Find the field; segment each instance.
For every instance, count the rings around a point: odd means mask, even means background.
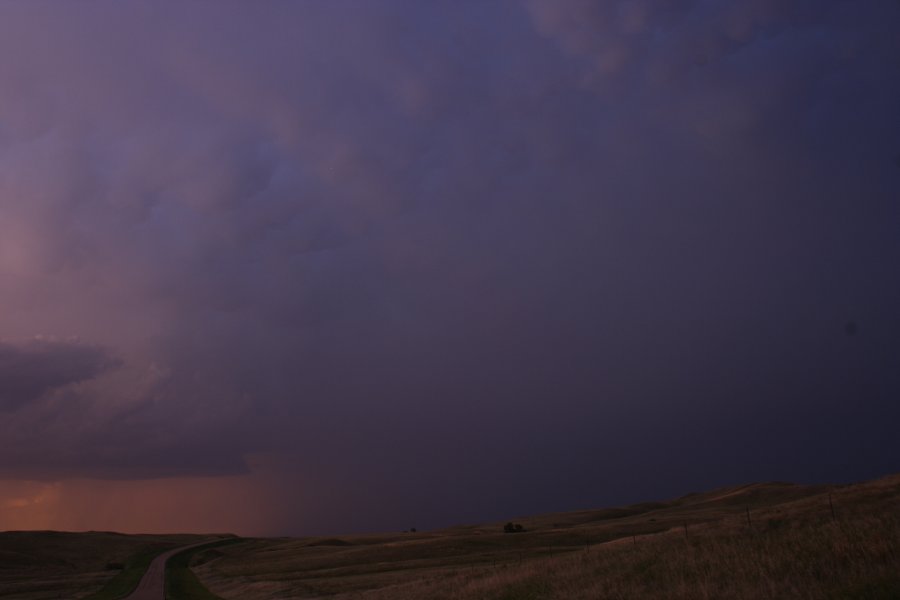
[[[153,556],[172,548],[203,540],[209,536],[185,535],[127,535],[105,532],[69,533],[48,531],[0,532],[0,598],[14,598],[18,600],[39,600],[85,598],[92,600],[113,600],[127,594],[139,580]]]
[[[900,598],[900,474],[869,482],[842,486],[803,486],[784,483],[751,484],[684,496],[678,499],[613,508],[534,516],[428,532],[308,538],[233,538],[176,555],[169,563],[169,597],[173,600],[286,600],[294,598],[321,598],[373,600],[504,600],[665,598],[670,599],[743,599],[774,598],[883,600]],[[216,538],[196,535],[123,535],[114,533],[0,532],[0,596],[25,600],[71,599],[115,600],[131,590],[153,556],[167,549]]]
[[[740,598],[877,599],[900,598],[900,475],[849,486],[803,486],[781,483],[754,484],[689,495],[672,501],[514,519],[526,531],[504,534],[504,522],[432,532],[303,539],[256,539],[198,553],[192,563],[195,574],[211,591],[222,598],[251,600],[329,597],[337,599],[536,600],[540,599],[653,598],[692,599]]]

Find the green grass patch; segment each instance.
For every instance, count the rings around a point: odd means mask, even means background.
[[[172,544],[154,544],[143,549],[131,557],[120,572],[114,577],[100,590],[84,598],[83,600],[118,600],[127,596],[134,591],[154,558],[163,552],[176,546]]]
[[[166,600],[223,600],[223,599],[209,591],[199,580],[190,568],[191,561],[195,555],[206,552],[217,547],[243,541],[241,538],[231,538],[188,549],[173,556],[169,560],[166,567]]]

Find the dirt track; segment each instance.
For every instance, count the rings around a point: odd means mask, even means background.
[[[156,557],[151,563],[134,592],[124,600],[165,600],[165,566],[168,559],[175,554],[192,547],[206,544],[210,542],[206,542],[199,544],[194,544],[174,549],[166,552]]]

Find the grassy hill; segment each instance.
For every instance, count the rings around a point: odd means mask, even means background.
[[[379,600],[503,600],[667,598],[687,600],[781,598],[885,600],[900,598],[900,474],[869,482],[839,486],[804,486],[785,483],[761,483],[729,487],[666,501],[508,519],[525,531],[505,534],[503,521],[427,532],[327,537],[223,540],[223,545],[186,552],[179,564],[187,598],[219,597],[236,600],[287,600],[293,598],[321,598]],[[151,557],[167,549],[210,538],[192,535],[125,535],[114,533],[0,532],[0,597],[30,600],[65,598],[100,600],[116,597],[116,581],[127,586]]]
[[[429,532],[320,538],[248,540],[195,555],[193,570],[211,591],[224,598],[251,600],[327,597],[396,600],[419,598],[456,600],[489,599],[704,598],[860,598],[900,598],[900,474],[871,482],[845,486],[805,486],[782,483],[763,483],[730,487],[670,500],[609,509],[570,512],[509,519],[526,529],[520,533],[503,533],[504,523],[491,523]]]
[[[152,557],[166,550],[202,540],[209,536],[187,535],[129,535],[107,532],[72,533],[49,531],[13,531],[0,533],[0,598],[14,598],[18,600],[55,600],[61,598],[72,599],[93,596],[114,579],[127,587],[135,577],[139,577]],[[96,597],[117,597],[115,593]]]

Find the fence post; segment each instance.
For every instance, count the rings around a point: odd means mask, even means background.
[[[829,502],[832,519],[833,522],[836,522],[836,518],[832,497],[832,493],[829,493]]]
[[[749,507],[745,507],[746,509],[746,515],[748,526],[748,528],[752,528],[752,524],[751,519]]]

